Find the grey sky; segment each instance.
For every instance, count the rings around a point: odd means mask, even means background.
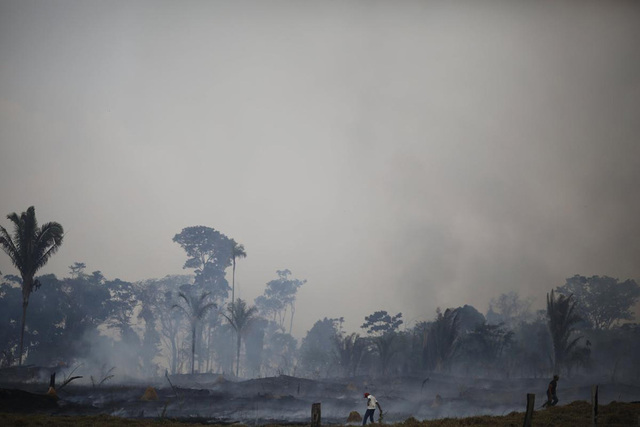
[[[88,271],[101,270],[106,277],[133,281],[183,272],[184,252],[170,239],[185,226],[212,226],[246,246],[248,258],[238,263],[239,296],[253,301],[278,269],[289,268],[295,277],[308,279],[298,296],[296,336],[302,336],[318,318],[344,316],[351,331],[375,310],[402,311],[409,322],[433,318],[436,308],[472,304],[484,312],[490,299],[513,289],[541,304],[547,292],[574,274],[640,279],[640,140],[640,3],[634,2],[357,2],[0,1],[0,225],[9,226],[5,215],[34,205],[40,222],[58,220],[67,231],[62,249],[41,272],[64,276],[74,261],[86,262]],[[0,270],[6,274],[15,272],[1,253]]]

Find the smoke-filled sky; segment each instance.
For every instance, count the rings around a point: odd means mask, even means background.
[[[60,221],[66,232],[63,247],[40,272],[66,276],[72,262],[86,262],[88,273],[99,269],[107,277],[133,281],[181,273],[186,253],[171,239],[186,226],[209,225],[246,246],[248,257],[238,262],[237,283],[240,296],[253,301],[278,269],[290,268],[294,277],[309,280],[299,291],[294,335],[301,337],[319,318],[345,316],[347,329],[354,331],[373,310],[401,311],[409,325],[434,317],[436,308],[472,304],[484,313],[491,298],[515,289],[541,309],[546,293],[574,274],[640,279],[640,2],[602,1],[457,2],[137,1],[0,1],[0,225],[11,227],[5,215],[35,206],[39,222]],[[0,270],[5,274],[17,273],[0,252]]]

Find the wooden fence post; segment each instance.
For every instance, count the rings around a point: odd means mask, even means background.
[[[311,413],[311,427],[320,427],[321,425],[321,403],[314,403],[312,404]]]
[[[598,410],[598,385],[593,385],[595,386],[592,386],[591,394],[592,406],[592,426],[596,426],[597,424]]]
[[[531,427],[532,425],[532,421],[533,413],[535,405],[535,394],[531,393],[527,393],[527,404],[525,417],[523,427]]]

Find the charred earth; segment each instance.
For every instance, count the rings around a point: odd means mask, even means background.
[[[409,418],[420,420],[489,415],[501,415],[525,411],[526,393],[536,393],[536,407],[543,403],[548,378],[532,379],[487,380],[438,375],[427,377],[388,377],[383,379],[364,377],[324,380],[313,380],[282,375],[241,381],[214,374],[176,375],[144,381],[111,382],[95,385],[75,381],[57,390],[57,399],[47,396],[49,369],[26,367],[17,372],[16,368],[0,370],[0,412],[38,413],[53,415],[94,415],[103,414],[129,418],[166,418],[222,424],[240,423],[256,425],[275,424],[305,424],[309,422],[312,402],[322,403],[322,424],[345,424],[352,410],[363,413],[365,402],[362,396],[365,391],[376,395],[384,410],[384,421],[388,423],[401,422]],[[640,400],[640,386],[628,384],[600,384],[600,403],[604,405],[613,401],[631,402]],[[559,389],[560,405],[575,401],[589,401],[593,381],[578,378],[563,380]]]

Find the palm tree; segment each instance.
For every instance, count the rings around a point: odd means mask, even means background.
[[[174,304],[172,308],[181,310],[187,317],[190,323],[192,336],[191,349],[191,374],[194,374],[195,360],[196,336],[196,329],[198,324],[205,316],[210,309],[218,306],[212,302],[206,302],[206,300],[210,294],[210,292],[203,292],[200,296],[196,296],[193,292],[179,292],[178,296],[184,301],[185,305]]]
[[[388,331],[381,335],[373,338],[373,343],[377,351],[380,358],[382,374],[386,375],[390,360],[399,351],[397,343],[398,333],[394,331]]]
[[[245,333],[247,328],[253,320],[257,311],[256,306],[247,307],[246,301],[239,299],[228,307],[229,315],[223,314],[223,315],[236,332],[237,339],[236,344],[237,355],[236,353],[236,378],[239,374],[239,369],[241,342],[242,335]]]
[[[64,234],[63,226],[56,222],[45,223],[39,228],[35,214],[33,205],[23,212],[18,216],[15,212],[6,217],[14,224],[13,238],[5,228],[0,226],[0,245],[10,258],[14,266],[19,270],[22,280],[23,310],[19,351],[19,366],[22,363],[24,335],[27,309],[31,292],[39,287],[40,283],[35,277],[36,272],[45,265],[51,256],[58,250],[62,243]]]
[[[332,338],[335,347],[337,364],[342,368],[342,374],[345,376],[355,376],[356,373],[361,360],[367,347],[365,339],[360,338],[360,335],[356,333],[344,336],[341,334],[335,333]]]
[[[235,278],[236,262],[236,258],[240,259],[241,258],[246,258],[247,255],[245,250],[244,245],[238,243],[232,240],[232,268],[233,266],[232,273],[232,303],[236,302],[235,301]]]
[[[457,350],[457,344],[461,331],[459,314],[458,310],[446,309],[444,315],[438,307],[436,319],[432,323],[426,335],[423,347],[423,353],[428,369],[439,371],[449,367]]]
[[[566,296],[561,294],[555,298],[553,289],[550,294],[547,294],[547,306],[548,326],[552,338],[554,350],[554,367],[556,374],[562,368],[565,362],[574,351],[578,342],[582,337],[580,336],[570,341],[570,337],[576,329],[575,325],[583,319],[576,313],[576,302],[572,300],[573,295]]]

